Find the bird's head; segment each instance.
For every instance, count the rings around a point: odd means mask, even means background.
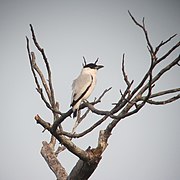
[[[98,70],[104,67],[103,65],[97,65],[97,63],[99,59],[98,57],[97,60],[93,63],[88,63],[87,65],[85,58],[83,57],[84,60],[83,69],[87,68],[88,70],[88,68],[94,70]]]

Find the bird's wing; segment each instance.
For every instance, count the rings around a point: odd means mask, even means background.
[[[90,87],[92,83],[92,79],[93,80],[91,75],[87,74],[83,74],[83,75],[81,74],[78,78],[73,81],[72,88],[72,101],[71,106],[73,106],[83,97]]]

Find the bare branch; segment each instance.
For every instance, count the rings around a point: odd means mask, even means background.
[[[126,107],[116,116],[113,115],[110,117],[115,119],[107,126],[106,130],[107,132],[111,132],[115,126],[116,126],[118,122],[124,118],[136,113],[144,106],[146,102],[151,103],[155,103],[160,104],[165,103],[169,103],[178,99],[179,97],[179,95],[176,96],[165,101],[159,102],[149,101],[149,99],[151,96],[152,84],[158,80],[163,74],[169,70],[174,66],[180,61],[180,56],[178,56],[178,57],[164,68],[153,78],[152,77],[152,71],[154,66],[153,65],[153,60],[151,60],[151,65],[149,70],[147,74],[148,75],[149,73],[149,78],[150,78],[148,83],[142,87],[142,88],[139,92],[131,102],[132,103],[128,103]],[[148,95],[143,98],[143,102],[140,104],[138,106],[137,104],[135,109],[131,111],[129,111],[133,106],[135,103],[136,102],[140,101],[141,99],[142,94],[144,93],[147,88],[148,90]],[[139,91],[139,88],[138,89]]]
[[[142,25],[136,21],[136,20],[130,12],[129,10],[128,12],[129,14],[132,19],[136,25],[140,27],[143,31],[145,36],[148,47],[149,50],[152,57],[153,57],[154,53],[154,51],[149,39],[147,29],[146,31],[145,24],[145,18],[143,18],[142,23],[144,25]]]
[[[49,64],[49,63],[45,54],[45,53],[44,49],[40,47],[39,43],[37,41],[34,30],[32,25],[30,23],[30,27],[32,35],[32,36],[34,43],[37,48],[41,53],[46,66],[46,67],[48,74],[48,79],[50,91],[51,96],[50,97],[50,102],[53,108],[54,108],[55,104],[54,90],[52,84],[51,70]]]
[[[67,173],[63,166],[61,164],[58,160],[55,154],[49,144],[45,141],[41,142],[43,143],[43,146],[41,150],[41,154],[44,158],[52,171],[53,171],[56,176],[58,180],[66,180],[67,178]],[[58,178],[61,177],[61,179]]]
[[[98,103],[102,101],[101,100],[107,92],[108,92],[113,88],[111,87],[106,89],[105,89],[101,95],[100,95],[98,99],[95,99],[97,100],[91,103],[93,105]]]
[[[114,128],[119,122],[122,119],[128,116],[138,112],[146,103],[148,100],[151,94],[152,88],[152,76],[153,66],[154,68],[153,64],[153,60],[151,57],[151,64],[149,69],[147,73],[147,76],[149,76],[149,81],[147,85],[148,87],[148,93],[146,97],[144,99],[142,103],[138,105],[136,104],[139,100],[142,95],[143,91],[140,90],[136,96],[134,97],[132,101],[128,103],[120,113],[116,116],[110,116],[115,119],[108,125],[107,124],[106,130],[110,135],[111,133]],[[129,112],[129,111],[133,106],[134,104],[135,106],[135,110],[133,110]],[[133,95],[129,95],[131,99],[132,96]],[[144,20],[143,22],[143,28],[144,26]],[[130,86],[130,84],[126,84],[129,86]],[[138,91],[140,89],[139,87]]]
[[[160,49],[162,46],[166,44],[174,38],[177,34],[175,34],[173,35],[165,41],[161,41],[161,43],[155,48],[155,52],[153,53],[157,54],[157,53]]]
[[[152,83],[155,83],[162,75],[168,71],[173,67],[179,63],[180,59],[180,54],[178,57],[166,66],[162,69],[159,71],[160,72],[156,74],[158,75],[154,76],[154,77],[152,81]]]
[[[126,81],[127,86],[130,86],[131,83],[130,82],[128,79],[128,77],[125,71],[124,64],[125,53],[124,55],[123,53],[122,66],[122,71],[124,78],[125,83]]]
[[[177,88],[173,89],[167,90],[152,94],[150,97],[150,98],[147,102],[147,103],[157,105],[164,105],[172,102],[180,98],[180,94],[177,95],[170,98],[166,100],[156,101],[158,100],[152,100],[152,98],[159,97],[163,96],[164,95],[175,93],[180,91],[180,88]],[[145,97],[142,97],[141,100],[144,100]]]
[[[155,66],[155,61],[157,58],[156,59],[155,54],[152,46],[149,39],[147,31],[145,27],[144,17],[143,20],[143,25],[142,25],[136,21],[136,20],[132,15],[129,10],[128,12],[129,14],[136,25],[140,27],[143,31],[145,35],[145,38],[147,42],[149,48],[148,48],[150,52],[151,56],[151,64],[148,71],[147,72],[144,76],[143,78],[136,88],[134,88],[133,93],[132,91],[131,96],[134,96],[137,91],[142,87],[150,74]]]
[[[86,106],[94,113],[98,115],[105,115],[109,114],[109,111],[99,110],[94,107],[95,106],[90,103],[86,102],[84,102],[85,106]]]
[[[175,89],[164,90],[166,91],[161,91],[157,93],[152,94],[150,97],[151,98],[157,97],[169,94],[175,93],[180,91],[180,88],[173,88]]]
[[[178,48],[180,45],[180,41],[174,45],[168,52],[163,55],[165,56],[163,56],[156,61],[155,64],[157,64],[164,60],[165,59],[173,52],[174,52],[174,50]]]
[[[130,100],[132,96],[130,92],[129,94],[130,90],[130,89],[134,81],[132,80],[131,82],[124,92],[121,96],[120,100],[116,103],[112,103],[116,105],[115,106],[111,111],[111,114],[114,114],[121,110],[127,103],[131,103]],[[128,96],[126,99],[127,94]]]
[[[148,86],[149,84],[148,93],[146,97],[145,97],[142,103],[137,105],[136,103],[140,100],[141,96],[141,95],[139,92],[132,101],[127,104],[124,108],[117,116],[113,115],[110,117],[113,118],[113,121],[111,123],[110,122],[106,128],[106,132],[107,132],[111,133],[112,131],[119,122],[126,117],[127,117],[138,112],[146,103],[148,100],[151,94],[152,86],[151,88],[152,79],[152,75],[150,72],[150,76]],[[128,111],[134,106],[135,104],[135,109],[131,111]]]
[[[174,102],[175,101],[180,98],[180,94],[177,95],[166,100],[161,101],[157,101],[151,100],[151,99],[147,101],[147,103],[155,105],[163,105]]]
[[[82,122],[86,117],[90,111],[90,109],[87,109],[85,113],[80,117],[80,122]]]
[[[95,123],[89,128],[83,132],[75,135],[74,137],[77,138],[81,137],[89,133],[94,129],[104,122],[110,115],[104,115],[106,116],[102,116],[104,117],[102,118]]]
[[[34,64],[33,62],[33,67],[36,71],[38,74],[40,78],[44,88],[46,92],[50,102],[51,98],[51,95],[50,90],[47,84],[44,76],[42,72],[38,66],[37,65],[35,61],[35,55],[32,51],[31,55],[32,53],[32,57]]]
[[[59,133],[64,135],[70,138],[79,138],[84,136],[89,133],[96,128],[106,120],[109,116],[110,115],[106,115],[104,116],[90,127],[84,131],[80,133],[76,134],[77,133],[74,134],[63,131],[59,132]]]
[[[34,63],[35,59],[31,57],[35,57],[31,54],[29,45],[29,41],[28,37],[26,37],[27,47],[28,55],[31,68],[31,72],[32,71],[35,82],[35,84],[36,84],[38,89],[42,89],[41,88],[39,84],[38,79],[34,70],[33,66],[35,62]]]
[[[38,93],[41,95],[41,98],[45,104],[49,109],[52,109],[51,105],[49,103],[46,99],[43,93],[43,91],[38,81],[38,79],[36,75],[35,70],[37,71],[40,76],[41,79],[46,90],[46,92],[49,98],[50,92],[49,94],[49,90],[48,88],[44,77],[42,73],[38,67],[37,67],[35,59],[35,55],[34,52],[30,52],[29,44],[29,40],[26,36],[27,44],[27,48],[30,64],[31,68],[31,72],[32,71],[36,86],[38,87],[36,88]]]
[[[84,161],[88,161],[89,159],[89,155],[83,150],[77,146],[69,139],[62,135],[58,135],[60,134],[56,131],[54,132],[52,132],[50,123],[45,122],[38,114],[37,116],[36,114],[35,119],[38,124],[40,124],[46,129],[62,144],[72,153],[79,157],[80,159]]]
[[[149,69],[142,80],[139,84],[133,91],[129,99],[134,96],[136,92],[139,91],[138,93],[133,100],[126,105],[126,106],[117,116],[111,115],[112,116],[110,117],[115,119],[107,126],[106,131],[111,132],[118,122],[124,118],[129,116],[133,114],[138,112],[145,104],[146,102],[150,103],[149,99],[151,96],[151,91],[153,86],[152,84],[156,82],[164,73],[171,69],[174,65],[178,64],[178,63],[180,59],[180,55],[179,57],[169,64],[164,68],[153,78],[152,75],[152,71],[154,68],[155,67],[154,60],[155,59],[151,58],[151,64]],[[142,103],[137,105],[136,102],[140,101],[142,95],[148,88],[148,95],[143,98],[143,102]],[[164,102],[158,102],[161,103],[169,103],[179,98],[179,95],[175,96],[176,97],[171,98]],[[143,21],[143,26],[138,23],[135,19],[133,19],[137,25],[141,27],[141,28],[145,28],[144,23]],[[144,84],[144,83],[149,75],[149,81],[145,86]],[[134,110],[130,111],[129,110],[134,106],[132,105],[136,105]],[[174,49],[176,48],[172,48],[172,52]],[[140,89],[141,87],[141,91]]]
[[[155,75],[152,79],[152,84],[154,84],[162,75],[168,71],[177,64],[180,60],[180,54],[177,58],[167,65],[156,74],[158,75]],[[146,84],[142,87],[140,91],[142,95],[145,91],[146,91],[149,86],[148,87],[148,83]],[[139,90],[139,88],[136,88],[132,93],[137,90]]]

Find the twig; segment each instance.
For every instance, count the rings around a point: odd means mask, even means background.
[[[32,74],[33,72],[33,78],[34,76],[35,83],[37,87],[36,89],[37,91],[41,96],[41,98],[49,109],[51,109],[52,108],[48,101],[46,99],[43,93],[43,91],[38,81],[38,78],[37,77],[34,69],[38,70],[36,69],[38,68],[34,68],[37,67],[35,60],[35,56],[34,52],[30,52],[29,41],[29,40],[26,36],[27,45],[27,49],[30,63]],[[49,90],[47,86],[43,75],[42,76],[42,72],[38,71],[38,74],[40,74],[42,79],[42,82],[44,82],[44,86],[46,90],[47,95],[49,95]]]
[[[68,133],[70,132],[64,132],[66,131],[59,132],[60,136],[62,134],[70,138],[79,138],[84,136],[89,133],[96,128],[106,120],[110,115],[106,115],[104,116],[90,127],[84,131],[80,133],[76,134]]]
[[[148,33],[145,27],[145,18],[143,18],[142,23],[144,25],[142,25],[136,21],[136,20],[130,12],[129,10],[128,12],[129,14],[132,19],[136,25],[140,27],[143,31],[145,36],[149,51],[150,51],[151,56],[155,55],[154,54],[154,51],[149,39]]]
[[[99,110],[94,107],[95,106],[90,103],[86,102],[84,102],[85,106],[86,106],[94,113],[98,115],[105,115],[109,114],[109,111]]]
[[[125,54],[123,54],[122,65],[122,71],[124,78],[125,83],[126,81],[127,86],[130,86],[131,83],[130,82],[128,79],[128,77],[125,71],[124,62],[125,58],[124,60],[125,56]]]
[[[47,96],[50,98],[50,102],[53,108],[54,108],[55,104],[55,100],[54,91],[52,83],[51,70],[49,64],[49,63],[45,54],[45,53],[44,49],[40,47],[39,43],[37,41],[34,30],[32,25],[30,23],[30,27],[32,35],[32,36],[34,43],[37,48],[41,53],[46,66],[46,67],[48,74],[48,79],[50,91],[50,95]]]
[[[175,34],[173,35],[165,41],[161,41],[161,43],[155,48],[155,52],[153,53],[157,54],[157,53],[160,49],[162,46],[166,44],[174,38],[177,34]]]
[[[152,56],[151,60],[151,64],[148,71],[145,75],[143,79],[139,84],[133,91],[129,96],[129,100],[130,99],[135,95],[135,96],[131,102],[128,102],[128,103],[123,109],[117,116],[112,115],[111,117],[115,119],[111,122],[111,123],[107,125],[106,130],[107,133],[108,131],[110,135],[111,133],[114,128],[119,122],[122,119],[128,116],[138,112],[146,103],[148,100],[151,94],[152,88],[152,73],[154,66],[154,59]],[[131,17],[135,23],[137,25],[142,28],[145,34],[146,38],[146,40],[150,49],[151,54],[154,54],[153,49],[149,40],[147,32],[145,28],[144,18],[143,21],[143,25],[139,24],[131,14],[130,11],[129,13]],[[143,86],[145,82],[148,77],[149,77],[149,81],[147,85],[148,91],[148,93],[146,97],[145,98],[142,103],[137,105],[138,100],[139,101],[141,97],[144,92],[144,88]],[[135,109],[131,111],[129,111],[133,106],[134,105],[135,105]],[[126,81],[127,81],[125,72],[123,75],[125,80]],[[128,81],[127,84],[128,85],[129,85]],[[142,88],[142,89],[139,88],[143,87]],[[137,93],[136,95],[134,94]]]
[[[27,36],[26,35],[27,48],[29,60],[30,64],[31,70],[32,71],[35,82],[35,84],[36,84],[38,89],[41,89],[40,85],[39,85],[37,77],[35,72],[33,66],[35,62],[34,63],[34,58],[32,60],[32,56],[33,57],[35,57],[31,54],[29,44],[29,40]]]
[[[152,100],[152,98],[159,97],[163,96],[164,95],[175,93],[180,91],[180,88],[177,88],[173,89],[167,90],[152,94],[147,102],[150,104],[158,105],[162,105],[173,102],[174,101],[180,98],[180,94],[177,95],[170,98],[166,100],[165,100],[158,101]],[[144,100],[145,97],[142,97],[141,100]]]
[[[147,103],[155,105],[164,105],[175,101],[180,98],[180,94],[177,95],[166,100],[160,101],[151,100],[151,99],[147,101]]]
[[[147,31],[145,27],[145,22],[144,17],[142,23],[144,25],[142,25],[136,21],[136,20],[132,15],[129,10],[128,12],[129,14],[135,24],[143,30],[145,37],[148,47],[149,50],[151,55],[151,64],[148,71],[147,72],[144,76],[140,83],[138,84],[136,88],[135,87],[131,94],[131,97],[133,97],[138,90],[142,87],[150,74],[150,73],[155,66],[155,62],[157,61],[154,61],[158,58],[155,57],[155,54],[153,48],[149,39],[149,37]]]
[[[83,121],[86,117],[90,111],[90,109],[87,109],[85,113],[80,117],[80,121]]]
[[[146,97],[144,99],[142,103],[137,105],[136,103],[140,100],[141,97],[143,92],[139,91],[137,95],[133,98],[133,100],[126,105],[120,113],[116,116],[115,115],[111,116],[114,120],[109,124],[108,124],[106,128],[106,132],[110,132],[108,133],[110,134],[117,124],[124,118],[136,113],[145,105],[149,98],[151,94],[152,86],[151,87],[152,83],[152,70],[154,69],[150,68],[149,71],[149,76],[148,89],[148,93]],[[133,106],[134,104],[136,108],[134,110],[130,111],[129,111]],[[151,67],[153,64],[153,60],[151,60]]]
[[[107,92],[108,92],[113,88],[111,87],[106,89],[105,89],[101,95],[100,95],[98,99],[95,99],[97,100],[91,103],[90,104],[94,105],[101,102],[101,100]]]
[[[125,91],[124,92],[121,96],[120,100],[116,103],[115,104],[114,102],[115,106],[111,111],[111,114],[114,114],[120,111],[127,103],[132,103],[130,101],[132,97],[131,93],[129,93],[130,91],[130,89],[134,81],[133,79],[130,84],[128,85],[130,86],[127,86]],[[128,97],[126,99],[126,97],[128,93]]]
[[[174,50],[178,48],[179,46],[180,48],[180,41],[174,45],[171,49],[160,58],[155,62],[155,65],[159,63],[165,59],[173,52],[174,52]]]
[[[44,88],[46,92],[50,102],[51,100],[51,95],[50,90],[47,84],[44,76],[42,72],[38,66],[37,65],[35,61],[35,55],[32,51],[31,55],[32,53],[32,59],[34,63],[33,64],[33,69],[35,69],[38,74],[40,78]]]
[[[175,92],[179,92],[180,90],[180,88],[176,88],[172,89],[161,91],[157,93],[152,94],[150,97],[151,98],[152,98],[165,95],[175,93]]]
[[[152,83],[155,83],[162,75],[168,71],[177,64],[180,60],[180,55],[170,63],[167,65],[157,73],[156,77],[155,75],[152,81]]]
[[[151,96],[151,92],[152,86],[151,88],[150,83],[151,85],[158,80],[161,76],[175,65],[176,65],[179,60],[180,60],[180,56],[179,56],[172,62],[164,68],[163,68],[153,79],[151,74],[150,79],[148,83],[142,87],[142,88],[137,96],[135,96],[134,100],[130,101],[133,102],[130,104],[129,102],[128,105],[116,116],[110,116],[115,119],[117,120],[112,121],[107,128],[109,132],[110,131],[111,132],[112,130],[120,120],[133,114],[137,113],[144,105],[148,101]],[[140,101],[141,99],[141,95],[146,91],[144,90],[149,89],[148,94],[143,100],[143,102],[141,104],[137,105],[136,109],[132,110],[133,111],[128,112],[131,108],[135,102]],[[174,101],[175,100],[174,98],[170,100],[167,100],[170,102],[172,100]],[[178,99],[177,96],[176,98]]]

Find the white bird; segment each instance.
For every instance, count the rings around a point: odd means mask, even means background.
[[[85,64],[84,64],[80,74],[73,82],[72,87],[72,101],[70,106],[72,106],[73,110],[73,118],[75,118],[79,109],[79,107],[82,101],[87,99],[91,94],[96,84],[96,78],[98,69],[105,67],[101,65],[96,65],[98,59],[93,63],[86,64],[85,58],[83,56],[84,60]]]

